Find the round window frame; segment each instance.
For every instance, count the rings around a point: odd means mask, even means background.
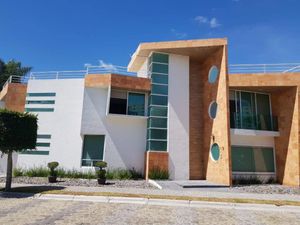
[[[210,147],[210,157],[213,162],[218,162],[220,158],[221,154],[220,147],[217,143],[213,143]],[[218,158],[216,159],[214,159],[212,152],[213,146],[217,146],[218,148]]]
[[[208,73],[208,82],[211,84],[217,83],[216,82],[218,79],[220,72],[219,68],[215,65],[212,65]],[[217,70],[217,72],[214,80],[211,81],[211,78],[210,80],[213,70]]]
[[[214,120],[217,116],[218,110],[218,103],[216,101],[212,101],[209,106],[208,109],[208,113],[210,118]],[[215,103],[216,104],[216,108],[215,117],[212,117],[211,112],[212,105]]]

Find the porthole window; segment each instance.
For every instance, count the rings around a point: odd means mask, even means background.
[[[210,155],[213,161],[218,161],[220,157],[220,149],[218,144],[216,143],[214,143],[211,147],[210,151]]]
[[[219,75],[219,68],[218,70],[217,66],[213,65],[210,69],[209,71],[208,78],[209,83],[213,84],[214,83],[215,83]]]
[[[218,106],[216,102],[214,101],[210,103],[209,110],[209,115],[211,119],[215,119],[217,114],[217,110]]]

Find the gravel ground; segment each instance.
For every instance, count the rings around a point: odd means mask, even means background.
[[[103,186],[107,187],[124,188],[129,188],[150,189],[156,189],[153,186],[144,180],[107,180],[107,184],[105,185],[100,185],[98,184],[96,179],[78,179],[62,178],[58,178],[58,182],[56,183],[48,183],[48,178],[40,177],[15,177],[17,178],[13,178],[13,183],[32,184],[38,185],[57,186],[73,186],[92,187],[96,187]],[[5,178],[0,178],[0,183],[5,183]]]
[[[191,224],[208,225],[214,224],[223,225],[238,225],[242,224],[249,225],[257,225],[261,224],[268,225],[294,225],[299,224],[300,218],[300,213],[263,211],[238,209],[234,208],[230,209],[210,208],[197,208],[183,207],[146,205],[134,204],[114,204],[104,203],[82,202],[51,200],[44,200],[21,198],[0,198],[0,224],[19,225],[24,224],[28,225],[53,224],[61,225],[74,224],[82,225],[99,224],[112,224],[116,225],[123,224],[139,225],[150,224],[183,224],[187,225]]]
[[[235,186],[229,189],[230,191],[235,192],[245,192],[249,193],[268,194],[287,194],[300,195],[300,188],[294,187],[290,187],[277,184],[266,184],[264,185],[251,185]]]

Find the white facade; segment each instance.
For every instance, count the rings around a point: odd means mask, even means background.
[[[169,162],[169,166],[170,178],[180,180],[189,179],[189,56],[183,56],[170,54],[169,57],[169,71],[168,102],[168,142]]]
[[[144,165],[144,157],[146,145],[147,125],[147,117],[123,115],[115,115],[107,114],[109,105],[109,88],[85,88],[84,99],[81,133],[83,135],[105,135],[104,159],[108,164],[110,168],[126,168],[131,169],[133,168],[138,171],[143,173]]]
[[[84,83],[84,79],[62,79],[58,80],[31,80],[28,82],[27,93],[56,93],[56,97],[27,97],[26,100],[55,100],[55,104],[51,105],[39,104],[35,104],[25,105],[25,107],[36,108],[46,108],[53,107],[55,112],[38,112],[38,134],[50,134],[52,139],[38,139],[37,142],[50,142],[50,147],[37,147],[37,150],[45,151],[49,149],[49,155],[35,155],[19,154],[17,162],[20,167],[44,166],[51,161],[58,161],[63,167],[71,169],[74,168],[80,168],[80,163],[82,147],[82,138],[80,134],[83,101]]]

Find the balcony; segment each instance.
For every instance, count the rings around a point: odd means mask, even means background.
[[[258,114],[249,116],[241,115],[241,113],[230,113],[230,127],[233,129],[246,129],[250,130],[269,131],[278,131],[278,120],[276,116]]]

